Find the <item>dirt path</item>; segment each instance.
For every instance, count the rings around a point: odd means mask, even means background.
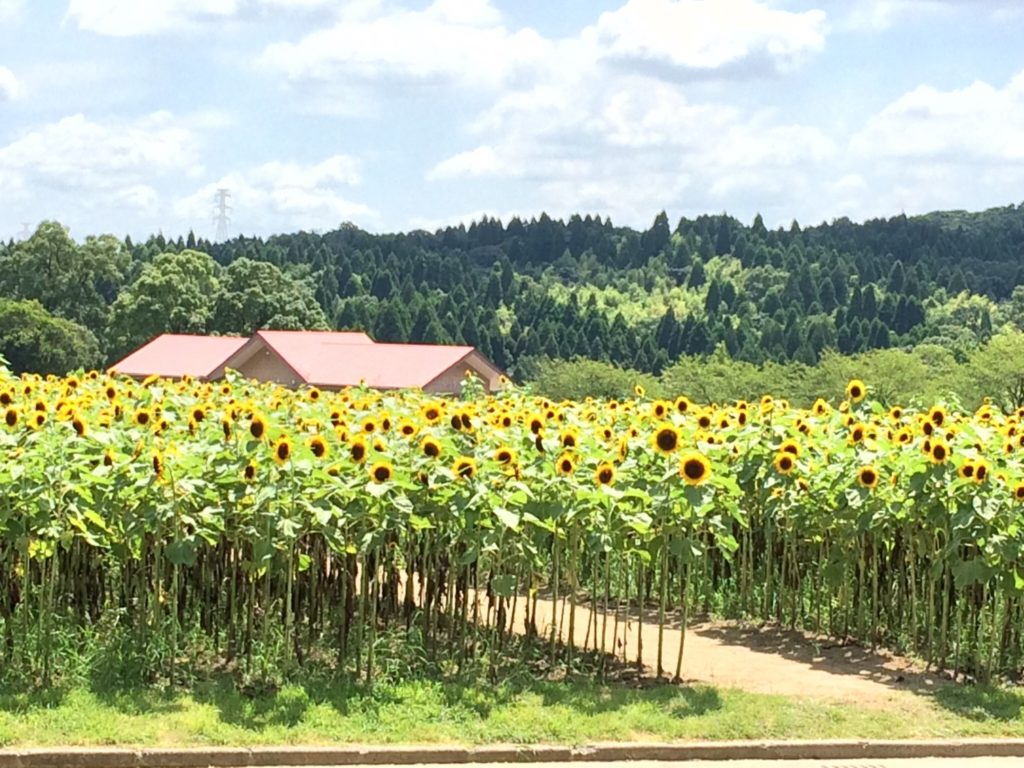
[[[775,628],[746,627],[727,622],[692,623],[685,634],[682,679],[687,682],[737,688],[753,692],[798,696],[870,706],[905,707],[910,713],[926,707],[927,698],[919,695],[947,683],[936,676],[922,672],[904,659],[854,646],[840,646],[827,640],[817,640],[799,632]],[[576,648],[595,648],[595,639],[601,636],[603,614],[599,614],[595,629],[591,610],[577,605],[574,636]],[[640,638],[642,642],[642,658],[648,675],[657,671],[658,631],[654,613],[645,616]],[[625,627],[622,614],[615,640],[616,656],[623,658],[623,640],[627,657],[632,663],[637,657],[637,618],[634,613]],[[674,677],[681,633],[677,625],[664,630],[662,658],[666,677]],[[537,627],[542,638],[550,637],[554,602],[542,599],[537,602]],[[514,628],[517,633],[524,632],[525,599],[517,600]],[[560,638],[567,641],[569,610],[559,603]],[[606,650],[613,647],[614,618],[609,614],[604,630]]]

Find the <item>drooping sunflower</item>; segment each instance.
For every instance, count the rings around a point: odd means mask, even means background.
[[[982,484],[988,479],[990,472],[989,464],[984,460],[977,460],[974,465],[974,482],[978,484]]]
[[[245,467],[243,471],[243,476],[246,482],[251,483],[256,477],[257,471],[257,467],[254,462],[250,461]]]
[[[1014,498],[1018,501],[1024,501],[1024,482],[1015,484],[1013,491]]]
[[[680,435],[678,430],[671,424],[664,424],[655,433],[652,440],[655,450],[662,455],[670,455],[678,449],[680,441]]]
[[[7,427],[13,428],[18,424],[20,413],[15,407],[9,407],[5,412],[4,420]]]
[[[83,417],[77,414],[73,414],[71,421],[72,425],[76,433],[79,437],[84,437],[86,434],[88,429],[87,424]]]
[[[164,471],[164,462],[163,457],[159,451],[154,451],[151,456],[151,467],[155,476],[158,478],[162,478]]]
[[[874,466],[870,465],[859,467],[857,474],[857,481],[860,486],[870,489],[874,489],[877,485],[879,480],[879,472]]]
[[[712,470],[710,461],[704,454],[697,451],[692,451],[683,455],[680,460],[679,467],[679,474],[686,484],[694,486],[701,485],[710,477]]]
[[[293,449],[292,443],[287,436],[281,436],[272,444],[272,451],[274,460],[279,466],[283,466],[291,457]]]
[[[460,456],[454,463],[451,470],[457,479],[468,479],[474,477],[477,471],[477,463],[472,457],[464,456]]]
[[[785,452],[778,452],[773,461],[773,466],[776,472],[783,475],[787,475],[792,472],[796,465],[796,461],[792,454]]]
[[[594,481],[597,486],[610,486],[614,484],[616,476],[615,466],[608,462],[602,462],[596,469],[594,475]]]
[[[560,435],[560,442],[563,448],[570,449],[577,447],[579,437],[578,432],[574,429],[566,429]]]
[[[373,464],[368,471],[373,482],[380,484],[387,482],[393,477],[394,471],[393,467],[389,462],[384,461]]]
[[[261,440],[265,437],[267,430],[267,423],[262,414],[254,413],[251,418],[249,427],[249,431],[253,438],[257,440]]]
[[[316,458],[321,459],[326,458],[329,452],[328,444],[322,436],[318,435],[315,435],[308,440],[307,444],[310,450]]]
[[[866,395],[866,386],[860,379],[853,379],[847,384],[846,391],[846,397],[853,403],[857,403],[864,399]]]
[[[430,458],[436,458],[440,456],[442,452],[442,448],[438,442],[429,436],[423,438],[420,443],[420,451],[426,456]]]

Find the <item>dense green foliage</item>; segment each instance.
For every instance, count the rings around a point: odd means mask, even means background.
[[[939,344],[927,343],[911,348],[889,348],[848,355],[826,350],[815,367],[797,361],[754,363],[730,358],[723,346],[710,356],[683,356],[657,376],[606,362],[583,359],[563,360],[543,358],[535,363],[532,385],[536,392],[557,400],[589,397],[623,397],[631,395],[636,384],[641,384],[650,395],[673,398],[680,392],[710,403],[756,398],[767,390],[807,408],[821,392],[839,391],[849,379],[861,377],[873,382],[873,395],[885,406],[946,400],[958,402],[973,410],[987,400],[1008,412],[1024,405],[1024,332],[1009,329],[996,333],[986,343],[958,356]]]
[[[855,223],[842,219],[815,227],[768,230],[758,216],[749,227],[726,214],[679,220],[674,229],[663,212],[645,232],[615,226],[606,218],[574,215],[566,223],[543,215],[531,221],[490,219],[431,232],[373,235],[348,224],[325,234],[302,233],[219,243],[155,236],[140,245],[106,236],[75,244],[58,224],[45,222],[29,241],[0,245],[0,285],[8,298],[38,300],[48,312],[84,325],[96,336],[108,361],[161,330],[244,334],[261,327],[327,327],[364,329],[379,340],[472,344],[520,379],[531,377],[537,358],[589,358],[658,374],[681,356],[705,356],[722,346],[730,358],[750,362],[818,362],[828,349],[845,355],[892,347],[936,344],[960,360],[1003,326],[1024,327],[1024,208],[1012,205],[979,213],[949,212]]]

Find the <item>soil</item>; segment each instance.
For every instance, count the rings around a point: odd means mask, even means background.
[[[703,621],[689,624],[685,633],[681,680],[686,683],[736,688],[751,692],[815,698],[829,701],[890,708],[901,706],[912,712],[925,705],[924,696],[949,681],[895,655],[769,625],[759,626],[720,621]],[[613,614],[607,617],[604,648],[610,650],[614,644],[616,657],[636,663],[638,616],[634,613],[626,624],[624,613],[620,613],[617,633]],[[645,676],[658,674],[658,630],[655,613],[645,614],[640,635]],[[601,638],[603,613],[599,613],[595,628],[591,610],[577,605],[574,636],[576,647],[595,649],[595,638]],[[662,651],[663,677],[674,678],[679,645],[683,635],[677,624],[665,627]],[[549,598],[537,600],[536,626],[541,637],[549,638],[554,604]],[[569,609],[562,600],[558,603],[561,640],[568,640]],[[524,633],[524,598],[517,600],[514,631]]]

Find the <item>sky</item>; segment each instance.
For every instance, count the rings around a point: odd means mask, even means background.
[[[376,233],[430,229],[489,216],[599,214],[620,225],[646,228],[661,209],[671,217],[727,212],[748,223],[760,212],[769,226],[966,209],[1024,203],[1024,0],[0,0],[0,238],[16,237],[43,219],[61,220],[77,238],[106,232],[140,238],[152,233],[214,235],[213,200],[218,187],[232,191],[230,235],[332,230],[347,221]]]

